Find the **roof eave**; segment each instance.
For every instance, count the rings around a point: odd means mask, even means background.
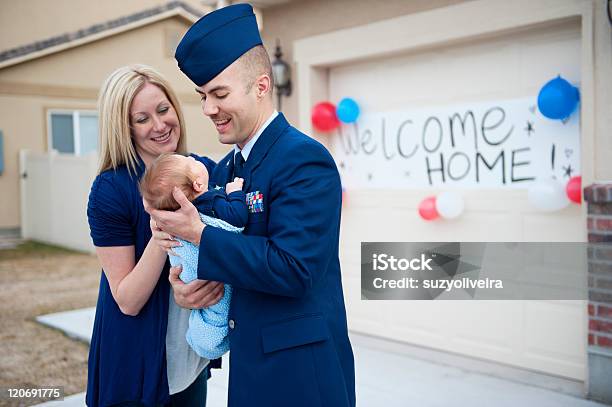
[[[196,22],[200,17],[196,16],[182,8],[175,8],[143,19],[114,28],[110,29],[81,38],[24,55],[0,62],[0,70],[12,66],[40,58],[72,48],[80,46],[132,30],[172,17],[182,17],[192,24]]]

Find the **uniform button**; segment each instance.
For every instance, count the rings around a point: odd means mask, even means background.
[[[229,327],[230,329],[234,329],[235,327],[235,321],[232,319],[231,318],[228,322]]]

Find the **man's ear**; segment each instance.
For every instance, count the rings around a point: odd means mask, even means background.
[[[257,94],[258,98],[262,98],[268,94],[271,90],[271,78],[266,74],[261,74],[257,79],[255,83],[256,89]]]

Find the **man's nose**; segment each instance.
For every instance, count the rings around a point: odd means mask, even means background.
[[[218,106],[214,103],[211,102],[213,101],[203,101],[202,104],[203,113],[207,116],[211,116],[216,115],[219,111]]]

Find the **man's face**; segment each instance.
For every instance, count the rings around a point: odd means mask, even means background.
[[[211,119],[218,132],[219,141],[224,144],[237,144],[242,148],[248,139],[256,132],[260,106],[256,94],[254,85],[247,91],[247,81],[241,70],[242,66],[240,61],[235,61],[211,81],[202,86],[196,88],[196,92],[201,96],[203,113]]]

